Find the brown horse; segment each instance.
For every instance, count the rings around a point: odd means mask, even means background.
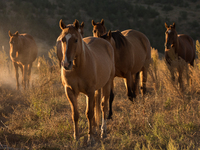
[[[59,62],[61,68],[61,63],[63,56],[62,55],[61,40],[61,36],[60,38],[61,34],[57,39],[56,44],[57,51],[57,55]],[[84,31],[83,30],[84,26],[84,22],[82,22],[79,28],[80,28],[79,31],[81,34],[83,38],[83,36]],[[70,24],[66,26],[67,25],[63,24],[63,28],[67,28],[69,26],[73,26],[73,24]]]
[[[115,76],[125,78],[126,84],[128,90],[127,94],[130,100],[133,101],[133,97],[134,99],[138,93],[139,79],[139,75],[141,75],[141,91],[143,95],[146,93],[146,89],[147,73],[148,67],[151,60],[151,48],[150,43],[147,37],[142,33],[138,31],[130,29],[121,32],[117,31],[105,33],[107,34],[102,34],[106,31],[100,30],[98,30],[106,27],[99,27],[105,25],[101,23],[97,23],[98,25],[99,26],[93,25],[93,36],[99,35],[103,35],[102,37],[110,42],[114,49],[115,57]],[[113,89],[112,91],[111,89],[109,104],[109,109],[110,107],[108,119],[112,118],[112,104],[114,97]],[[103,32],[99,33],[97,33],[101,31]]]
[[[183,34],[177,34],[177,32],[175,28],[175,23],[173,23],[173,25],[168,26],[165,22],[166,31],[165,34],[165,58],[168,65],[168,67],[173,67],[171,68],[170,68],[172,80],[175,81],[174,70],[173,66],[171,64],[173,60],[174,59],[178,58],[179,59],[181,58],[186,62],[192,66],[194,65],[195,53],[195,45],[193,40],[190,36]],[[177,68],[179,74],[178,81],[180,85],[180,88],[183,89],[182,72],[183,74],[183,64],[179,64],[182,65]]]
[[[99,37],[105,34],[106,32],[106,27],[104,25],[104,19],[102,19],[101,22],[99,22],[95,23],[93,19],[92,21],[93,29],[93,36],[95,37]]]
[[[95,109],[100,110],[100,101],[96,101],[95,96],[95,91],[101,89],[102,89],[103,93],[103,98],[101,103],[102,115],[101,137],[104,137],[106,134],[106,124],[105,119],[107,108],[107,104],[113,80],[115,71],[114,62],[114,51],[110,43],[105,40],[99,38],[89,37],[82,39],[82,36],[79,31],[79,23],[76,19],[72,27],[71,25],[66,27],[64,23],[60,19],[60,28],[63,30],[60,36],[63,56],[61,63],[61,76],[63,87],[64,85],[66,95],[71,105],[72,114],[72,118],[74,123],[74,138],[77,139],[79,138],[78,127],[78,122],[79,116],[78,109],[77,98],[80,92],[88,96],[87,105],[86,116],[88,120],[88,141],[91,142],[93,141],[93,133],[92,129],[95,124],[94,117],[94,113]],[[98,120],[98,116],[100,112],[96,110],[95,117],[97,123]]]
[[[17,87],[18,90],[19,88],[19,79],[18,67],[20,67],[22,72],[22,85],[25,90],[27,85],[29,88],[29,84],[31,72],[32,63],[33,63],[37,56],[38,50],[35,41],[31,35],[27,34],[19,34],[18,31],[14,34],[13,34],[9,31],[8,33],[10,37],[10,42],[9,40],[10,46],[10,57],[13,62],[15,68]]]

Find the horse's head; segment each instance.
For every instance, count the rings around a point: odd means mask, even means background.
[[[8,33],[10,38],[10,42],[9,40],[10,46],[10,53],[11,59],[16,59],[14,58],[18,57],[18,53],[20,49],[20,43],[21,45],[19,38],[18,39],[19,34],[17,30],[17,32],[13,34],[9,31]]]
[[[99,37],[106,33],[106,29],[104,25],[104,21],[102,18],[101,22],[99,22],[95,23],[93,19],[92,21],[93,29],[93,37]]]
[[[78,20],[75,20],[73,24],[74,25],[70,25],[66,26],[61,19],[59,23],[61,30],[62,28],[62,32],[60,36],[61,39],[62,51],[63,56],[61,64],[65,69],[66,70],[71,70],[73,65],[73,62],[77,56],[81,54],[82,38],[82,36],[80,30],[80,26]]]
[[[174,24],[169,26],[165,23],[166,30],[165,35],[165,49],[169,49],[175,46],[175,44],[177,41],[177,33],[175,27],[175,23],[172,23]]]

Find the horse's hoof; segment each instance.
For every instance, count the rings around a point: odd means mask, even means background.
[[[107,119],[111,120],[109,119],[112,119],[112,115],[110,113],[107,118]]]
[[[107,137],[107,134],[105,133],[101,133],[101,138],[103,139]]]
[[[133,102],[133,98],[135,97],[129,97],[129,99],[132,103]]]
[[[88,137],[87,146],[89,147],[90,146],[94,146],[95,142],[94,138],[92,137]]]

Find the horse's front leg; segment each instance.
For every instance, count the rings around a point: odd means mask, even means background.
[[[29,88],[30,79],[31,77],[31,72],[32,64],[31,62],[28,66],[28,70],[27,79],[27,87]]]
[[[128,90],[127,94],[130,101],[133,101],[133,98],[136,98],[135,92],[134,94],[132,90],[133,88],[133,78],[131,74],[131,72],[130,72],[126,74],[125,79],[126,77],[126,83],[125,81],[126,85],[126,86]]]
[[[87,105],[86,112],[86,116],[88,120],[88,143],[93,144],[94,140],[92,127],[94,119],[94,110],[95,98],[94,100],[95,94],[95,90],[91,90],[86,93],[88,93],[87,96],[88,94]],[[97,93],[100,94],[102,93]]]
[[[107,136],[106,129],[106,113],[108,109],[108,100],[110,93],[111,88],[113,83],[113,80],[111,80],[104,86],[103,91],[103,97],[101,105],[102,115],[102,119],[101,134],[101,138],[105,138]]]
[[[26,63],[23,67],[23,79],[22,77],[23,85],[24,89],[26,89],[26,87],[27,75],[28,65]]]
[[[71,107],[72,114],[72,118],[74,126],[74,139],[77,140],[79,139],[78,122],[79,116],[77,101],[77,98],[78,94],[74,94],[76,93],[70,88],[65,86],[65,92],[68,99],[70,103]]]
[[[113,93],[114,89],[114,85],[112,81],[112,87],[110,91],[109,105],[109,114],[107,118],[108,119],[112,119],[112,113],[113,115],[112,110],[112,105],[114,98],[114,91]]]
[[[179,72],[178,80],[181,91],[183,91],[184,88],[183,83],[182,77],[183,71],[183,69],[182,68],[178,68],[178,74]]]
[[[136,97],[139,93],[139,89],[138,91],[139,86],[140,72],[138,72],[134,75],[132,76],[136,78],[134,78],[135,81],[133,86],[133,90],[131,91],[133,91],[133,95],[136,95],[133,97]]]
[[[19,77],[18,68],[18,64],[15,62],[13,62],[14,68],[15,66],[15,70],[16,82],[17,90],[19,90]]]

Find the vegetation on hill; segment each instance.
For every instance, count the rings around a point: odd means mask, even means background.
[[[176,21],[178,32],[191,35],[195,40],[199,38],[198,32],[200,28],[199,23],[199,13],[200,3],[195,0],[160,0],[162,1],[154,0],[131,1],[129,0],[111,0],[107,1],[89,0],[62,0],[64,1],[48,0],[35,1],[27,0],[2,0],[0,3],[0,46],[4,45],[7,52],[9,48],[7,31],[11,29],[11,32],[19,31],[20,33],[25,32],[29,33],[39,40],[47,43],[51,47],[53,47],[60,32],[58,25],[59,20],[62,19],[66,24],[70,24],[77,18],[80,22],[84,21],[85,25],[84,36],[92,36],[92,29],[91,20],[93,19],[97,22],[103,18],[105,20],[105,24],[108,30],[120,30],[120,31],[131,28],[143,32],[150,40],[152,47],[156,48],[160,52],[164,52],[164,34],[165,30],[164,26],[164,22],[171,24]],[[47,55],[49,48],[45,49],[39,55]]]

